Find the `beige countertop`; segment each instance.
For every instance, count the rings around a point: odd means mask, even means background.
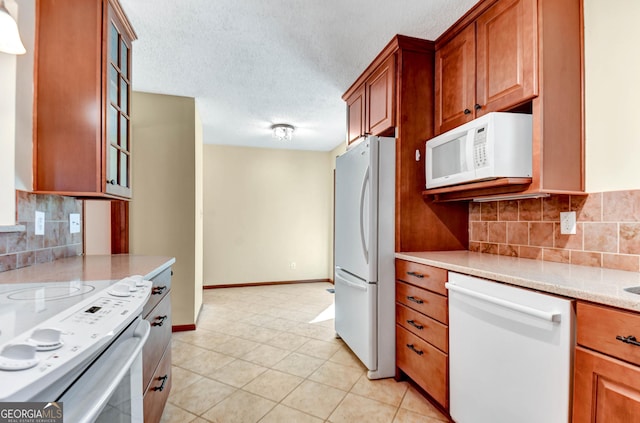
[[[453,271],[558,295],[609,305],[635,311],[640,311],[640,295],[627,292],[623,288],[640,286],[640,273],[595,267],[581,266],[545,261],[463,251],[448,251],[446,252],[416,252],[396,253],[396,258],[438,267]]]
[[[15,283],[62,282],[66,281],[118,280],[131,275],[142,275],[148,280],[175,263],[175,258],[156,256],[122,255],[98,255],[96,256],[80,256],[61,259],[48,263],[43,263],[4,272],[0,272],[0,284]]]

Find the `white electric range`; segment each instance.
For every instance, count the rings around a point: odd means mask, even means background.
[[[117,421],[142,421],[142,374],[141,351],[149,332],[149,323],[141,319],[142,310],[151,293],[152,283],[137,275],[117,281],[79,281],[0,285],[0,381],[0,402],[38,401],[63,403],[65,421],[114,421],[115,413],[124,414]]]

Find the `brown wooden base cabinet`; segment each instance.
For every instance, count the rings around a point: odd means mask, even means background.
[[[448,390],[449,378],[448,341],[448,305],[445,286],[448,276],[446,270],[407,261],[396,259],[396,379],[400,379],[405,375],[409,377],[447,412],[449,408],[449,394]]]
[[[577,303],[577,343],[574,366],[573,423],[605,422],[610,423],[640,423],[640,346],[633,344],[631,337],[640,338],[640,314],[582,302]],[[624,342],[625,338],[632,342]]]
[[[170,294],[172,270],[168,268],[152,279],[153,285],[151,297],[143,309],[143,318],[151,323],[151,331],[143,349],[143,367],[144,423],[156,423],[160,421],[172,384],[171,377],[171,334],[172,330],[171,315],[171,299]]]

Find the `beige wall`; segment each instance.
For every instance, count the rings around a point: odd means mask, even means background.
[[[195,323],[195,318],[200,307],[201,293],[199,288],[203,282],[197,280],[196,263],[196,215],[197,211],[196,186],[197,161],[196,156],[196,144],[200,141],[196,135],[196,118],[195,100],[191,98],[134,92],[132,96],[132,183],[133,197],[130,208],[130,252],[134,254],[171,256],[176,258],[172,287],[172,312],[174,325],[186,325]]]
[[[84,207],[83,221],[84,229],[84,254],[89,255],[96,255],[111,254],[111,202],[102,200],[84,200]]]
[[[15,130],[16,114],[15,106],[16,92],[15,88],[16,66],[16,56],[0,53],[0,173],[0,180],[2,183],[0,186],[0,198],[5,199],[0,206],[0,225],[13,225],[16,223],[15,194],[15,162],[14,158],[15,144]]]
[[[608,191],[640,188],[640,167],[637,162],[640,155],[640,142],[638,98],[640,91],[640,57],[638,45],[640,38],[640,0],[618,0],[614,1],[584,0],[585,10],[585,46],[586,146],[586,187],[588,192]]]
[[[30,90],[33,78],[33,32],[31,28],[34,24],[34,0],[24,1],[19,5],[13,0],[6,0],[5,4],[8,10],[17,21],[21,29],[23,43],[27,50],[27,54],[17,56],[0,52],[0,225],[14,225],[16,221],[16,198],[15,189],[31,189],[30,185],[26,188],[21,182],[20,175],[24,168],[23,163],[28,163],[29,174],[31,170],[31,155],[22,157],[16,154],[21,152],[21,148],[26,142],[30,146],[31,140],[30,132],[32,117],[32,90]],[[25,128],[29,131],[26,141],[23,133]]]
[[[18,22],[21,38],[27,50],[26,54],[17,57],[16,93],[16,127],[15,132],[16,140],[15,155],[16,161],[15,165],[16,175],[15,179],[16,189],[28,191],[33,189],[32,155],[33,151],[32,145],[33,133],[33,82],[35,27],[35,0],[17,0],[20,10]]]
[[[204,272],[203,265],[203,242],[204,238],[203,234],[204,228],[204,208],[203,167],[203,152],[204,148],[203,141],[203,130],[200,116],[196,107],[195,114],[195,162],[194,166],[195,170],[195,232],[194,295],[194,309],[193,322],[197,321],[198,314],[202,306],[203,296],[202,289]]]
[[[330,212],[331,214],[329,224],[329,235],[330,239],[329,252],[329,264],[328,271],[329,277],[332,281],[334,277],[334,250],[333,246],[334,240],[334,218],[333,220],[334,198],[335,171],[336,163],[336,157],[337,157],[346,151],[346,142],[340,144],[329,153],[330,157],[330,164],[331,168],[330,173],[330,181],[332,188],[332,192],[330,202]]]
[[[330,153],[204,145],[204,152],[204,281],[205,285],[212,285],[319,279],[329,278],[329,260],[332,242],[330,238],[331,232],[333,186]]]

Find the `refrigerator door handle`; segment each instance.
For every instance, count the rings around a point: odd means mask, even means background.
[[[366,263],[369,263],[369,254],[368,247],[366,242],[365,233],[364,223],[365,203],[365,196],[370,175],[370,169],[368,166],[362,182],[360,198],[360,234],[362,247],[362,251],[365,258]]]
[[[339,281],[340,282],[352,288],[362,291],[366,292],[367,291],[367,287],[365,285],[357,284],[342,278],[340,278]]]
[[[354,282],[348,279],[354,277],[351,276],[341,268],[338,266],[336,266],[336,282],[344,283],[346,285],[352,288],[357,289],[363,291],[367,291],[367,287],[364,281],[360,283]]]

